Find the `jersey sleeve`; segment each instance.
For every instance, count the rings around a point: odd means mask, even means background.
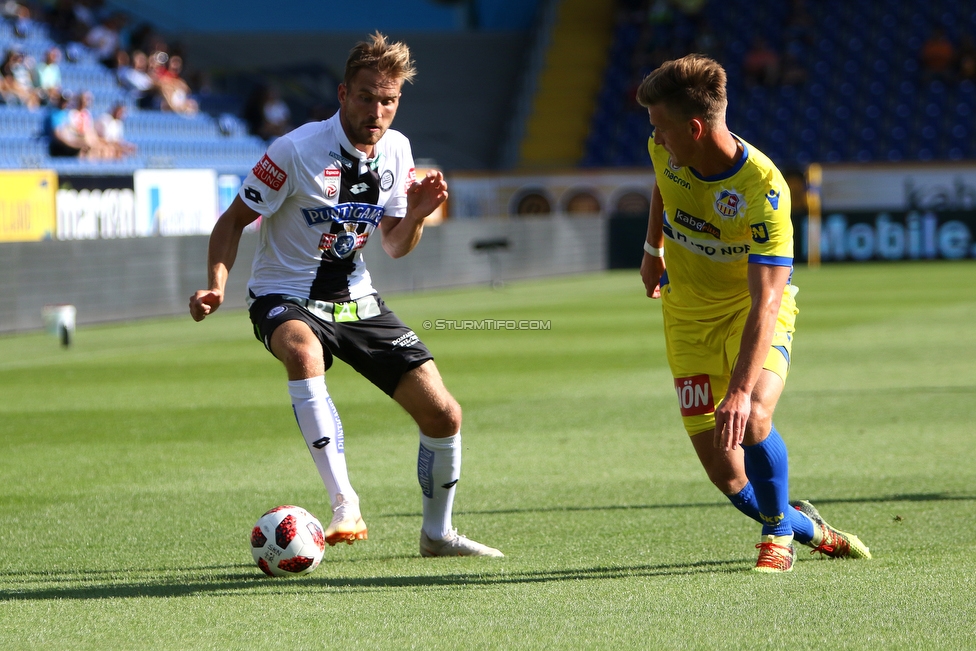
[[[294,144],[288,138],[278,138],[269,147],[267,151],[249,173],[242,184],[239,195],[250,208],[266,217],[278,211],[286,199],[294,193],[297,182],[295,161],[296,157]]]
[[[791,218],[791,200],[788,186],[782,180],[774,178],[763,186],[764,193],[753,205],[761,199],[762,210],[754,210],[750,216],[751,245],[748,262],[777,266],[792,266],[794,257],[794,236]]]

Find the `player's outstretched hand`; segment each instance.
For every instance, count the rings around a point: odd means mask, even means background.
[[[189,308],[191,316],[197,322],[202,321],[205,317],[213,312],[222,304],[223,298],[223,292],[218,290],[199,290],[189,299]]]
[[[408,210],[424,218],[428,216],[447,199],[448,195],[446,182],[442,173],[438,170],[429,170],[423,179],[413,184],[407,191]]]

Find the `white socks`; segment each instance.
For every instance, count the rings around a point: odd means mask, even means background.
[[[324,375],[308,379],[288,382],[288,388],[297,422],[316,466],[328,491],[332,507],[336,507],[336,495],[341,493],[346,500],[358,500],[358,496],[353,489],[349,481],[344,453],[344,439],[341,421],[327,390]]]
[[[447,537],[451,531],[453,502],[457,482],[460,476],[461,456],[461,437],[459,432],[453,436],[445,438],[432,438],[420,433],[420,442],[418,456],[418,478],[423,494],[423,530],[430,539],[441,540]]]

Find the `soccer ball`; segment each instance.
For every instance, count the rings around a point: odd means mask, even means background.
[[[259,568],[270,576],[293,576],[310,573],[317,567],[323,557],[325,546],[324,533],[320,523],[312,514],[299,506],[283,505],[269,510],[260,517],[251,532],[250,541],[253,557]]]

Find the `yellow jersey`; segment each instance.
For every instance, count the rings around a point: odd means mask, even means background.
[[[743,149],[742,156],[733,168],[720,175],[703,177],[690,167],[674,167],[665,148],[654,144],[653,135],[648,144],[657,184],[664,203],[665,275],[661,280],[662,300],[666,309],[680,319],[707,320],[749,308],[751,302],[747,277],[748,264],[753,263],[792,267],[794,254],[789,187],[780,172],[767,156],[736,136]],[[792,297],[796,290],[788,285],[784,293],[784,312],[796,312]]]

